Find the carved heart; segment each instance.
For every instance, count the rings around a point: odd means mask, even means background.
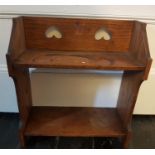
[[[98,40],[104,39],[105,40],[110,40],[111,38],[111,37],[108,31],[104,28],[100,28],[100,29],[96,31],[95,35],[95,39]]]
[[[45,34],[47,38],[51,38],[54,37],[58,39],[62,38],[62,35],[58,28],[54,26],[49,27],[46,31]]]

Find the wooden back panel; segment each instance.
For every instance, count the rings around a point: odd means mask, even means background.
[[[128,51],[134,22],[133,21],[113,20],[90,19],[80,19],[60,18],[56,18],[34,17],[23,17],[24,28],[25,34],[26,43],[26,47],[32,49],[42,49],[62,51],[95,51],[100,52],[104,51],[111,52],[124,52]],[[62,34],[62,38],[58,39],[53,37],[54,38],[46,38],[45,33],[45,32],[50,26],[54,26],[58,28],[61,32]],[[95,40],[95,35],[96,31],[100,29],[102,27],[104,27],[110,33],[112,37],[111,40],[105,40],[103,39],[99,40]]]

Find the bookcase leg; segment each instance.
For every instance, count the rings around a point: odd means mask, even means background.
[[[129,142],[131,134],[131,127],[132,115],[136,101],[139,89],[143,81],[143,74],[145,74],[141,71],[137,72],[131,71],[124,71],[124,73],[122,79],[119,95],[118,99],[117,108],[118,113],[122,122],[122,124],[127,131],[127,133],[123,139],[123,147],[126,148],[128,147]]]
[[[18,106],[20,114],[19,134],[19,140],[21,148],[25,148],[25,137],[24,133],[25,127],[29,116],[30,110],[31,112],[32,101],[31,92],[30,79],[29,74],[29,70],[24,68],[25,69],[13,68],[13,73],[14,73],[12,77],[16,88],[16,92],[17,96]]]
[[[131,134],[129,133],[123,137],[122,140],[123,147],[124,149],[128,149],[130,140],[131,138]]]
[[[20,148],[24,148],[22,149],[26,148],[26,140],[23,132],[19,131],[19,136]]]
[[[25,126],[24,125],[22,122],[22,119],[19,124],[19,129],[18,133],[19,139],[19,144],[20,148],[24,148],[22,149],[26,148],[26,141],[24,133]]]

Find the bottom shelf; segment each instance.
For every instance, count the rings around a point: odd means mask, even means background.
[[[116,108],[99,108],[67,107],[37,107],[33,106],[30,114],[25,131],[25,135],[30,136],[97,136],[110,137],[108,136],[115,137],[122,136],[126,134],[126,130],[123,127],[120,119],[117,112]]]

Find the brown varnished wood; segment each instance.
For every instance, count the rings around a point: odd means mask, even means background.
[[[124,135],[126,132],[123,128],[120,120],[118,116],[117,111],[115,108],[90,108],[82,107],[84,108],[74,107],[33,107],[30,116],[25,132],[25,135],[42,136],[95,136],[103,136],[107,137],[110,136],[115,137]]]
[[[90,52],[61,52],[41,51],[36,50],[32,51],[26,51],[15,60],[15,64],[24,67],[30,67],[49,68],[76,68],[95,69],[115,70],[142,70],[146,67],[141,63],[137,62],[133,57],[130,57],[129,53],[113,53],[113,54],[97,52],[94,53]]]
[[[12,56],[9,57],[12,59],[16,58],[22,53],[25,48],[25,35],[24,30],[22,17],[17,18],[13,19],[12,27],[12,31],[10,41],[8,52],[7,54]]]
[[[147,39],[146,30],[146,24],[144,23],[139,22],[135,21],[134,26],[134,27],[132,35],[132,39],[130,45],[130,51],[133,53],[137,60],[138,60],[146,64],[147,62],[147,58],[151,56],[150,55],[148,52],[149,51]]]
[[[20,113],[20,123],[19,132],[19,136],[21,147],[25,147],[24,134],[25,127],[28,119],[32,104],[31,88],[30,83],[29,71],[28,69],[24,69],[14,68],[13,72],[14,76],[12,76],[16,89],[17,98],[19,111]]]
[[[21,55],[25,48],[25,36],[24,32],[23,21],[21,17],[20,17],[13,20],[12,32],[11,35],[10,42],[7,55],[6,54],[8,68],[9,74],[12,78],[14,82],[16,90],[18,105],[19,110],[20,114],[20,119],[19,134],[19,138],[21,146],[22,147],[26,146],[25,145],[25,140],[24,131],[25,127],[29,114],[32,105],[31,88],[30,83],[29,72],[28,68],[19,68],[14,66],[13,64],[13,60],[17,58],[20,54]]]
[[[6,54],[9,74],[13,79],[15,84],[21,121],[20,122],[20,131],[19,129],[21,147],[25,147],[25,136],[89,136],[122,137],[123,148],[127,148],[131,135],[131,124],[132,114],[136,101],[139,89],[142,82],[147,79],[152,61],[149,51],[146,30],[146,24],[140,22],[132,21],[93,19],[74,19],[37,17],[21,17],[13,19],[13,28],[8,53]],[[124,70],[118,99],[117,108],[94,108],[40,107],[33,107],[32,102],[29,69],[30,67],[43,68],[58,68],[91,69],[114,70]],[[112,37],[111,41],[103,40],[95,41],[94,36],[96,31],[103,26],[109,31]],[[62,39],[51,38],[51,39],[45,37],[45,31],[50,26],[55,26],[62,32]]]
[[[113,20],[108,20],[86,19],[76,19],[58,18],[54,18],[34,17],[36,18],[28,17],[24,17],[23,19],[25,32],[26,42],[27,48],[34,49],[44,49],[62,51],[94,51],[94,52],[98,51],[102,52],[105,51],[110,52],[114,52],[118,51],[120,52],[124,52],[128,51],[129,48],[130,38],[132,32],[133,22],[129,21]],[[104,27],[110,32],[111,36],[112,34],[112,39],[107,41],[105,40],[101,40],[97,41],[94,39],[95,33],[99,28]],[[51,39],[45,37],[45,33],[46,29],[51,26],[56,26],[62,33],[62,38],[60,39],[53,38]]]
[[[121,119],[124,126],[128,131],[127,135],[124,137],[124,141],[123,143],[125,148],[126,148],[130,138],[131,132],[131,123],[132,115],[137,98],[139,89],[143,80],[143,76],[144,72],[142,71],[137,72],[131,71],[125,71],[123,75],[118,98],[117,107],[118,113]]]
[[[128,130],[127,134],[125,136],[124,135],[122,139],[123,147],[124,149],[128,149],[129,145],[132,135],[132,134],[131,130]]]
[[[132,115],[133,110],[136,100],[140,86],[143,81],[143,72],[141,71],[137,72],[131,71],[125,71],[123,75],[121,85],[118,99],[118,103],[117,105],[118,111],[123,122],[126,127],[128,126],[128,122],[130,122]]]
[[[26,122],[28,118],[29,113],[32,105],[31,92],[30,80],[29,73],[28,69],[21,69],[17,68],[15,69],[14,70],[15,77],[14,75],[13,78],[16,88],[17,98],[19,105],[18,104],[19,108],[19,109],[21,116],[22,121],[26,123]]]
[[[25,140],[24,131],[25,127],[29,114],[32,104],[31,91],[30,82],[29,73],[28,69],[24,68],[18,68],[13,65],[13,60],[17,58],[23,52],[25,48],[25,36],[24,32],[23,21],[21,17],[20,17],[13,20],[13,25],[12,30],[9,47],[8,52],[6,56],[7,60],[9,74],[12,78],[14,82],[16,90],[18,105],[19,110],[20,114],[20,119],[19,134],[19,138],[21,146],[22,147],[26,146],[25,145]]]
[[[148,40],[147,38],[146,25],[145,23],[135,21],[134,25],[133,34],[132,32],[132,37],[129,50],[130,50],[130,51],[133,55],[137,61],[142,62],[145,66],[145,73],[143,77],[144,80],[146,80],[148,76],[149,71],[151,67],[152,61],[150,54],[148,51],[149,51]]]
[[[149,58],[144,71],[143,80],[147,80],[149,75],[150,69],[151,69],[152,61],[153,61],[152,58]]]
[[[10,62],[9,55],[7,55],[8,67],[10,75],[12,78],[14,82],[16,90],[18,107],[20,115],[19,135],[20,144],[23,149],[25,146],[25,137],[24,132],[26,124],[28,119],[32,104],[31,88],[30,83],[29,70],[25,68],[24,69],[19,68],[15,68]]]
[[[150,68],[151,68],[152,60],[150,56],[148,43],[146,29],[146,24],[144,23],[139,22],[135,21],[133,30],[132,37],[130,45],[130,50],[129,48],[132,57],[136,58],[135,59],[143,64],[144,64],[145,68],[140,72],[135,72],[125,71],[122,78],[122,81],[119,94],[117,106],[118,112],[121,118],[125,128],[128,130],[128,134],[124,137],[124,147],[126,148],[128,145],[131,133],[131,124],[132,114],[134,109],[138,94],[139,89],[144,79],[145,80],[146,80],[148,76]]]

